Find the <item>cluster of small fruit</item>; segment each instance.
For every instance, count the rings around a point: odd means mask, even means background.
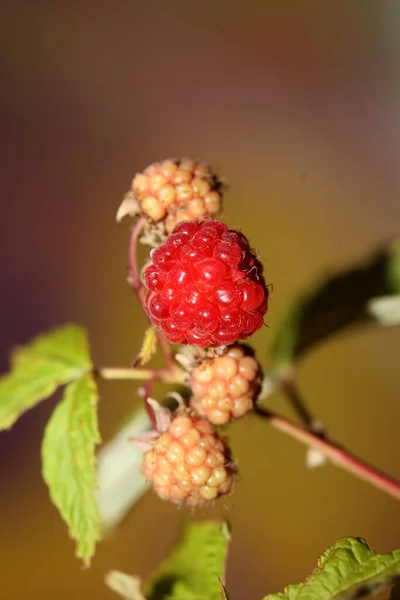
[[[172,415],[152,400],[151,409],[154,413],[155,430],[138,442],[145,451],[142,472],[153,485],[159,497],[180,504],[195,506],[207,504],[219,497],[232,492],[237,478],[237,468],[226,439],[220,436],[215,428],[242,417],[253,409],[261,388],[262,371],[252,348],[238,341],[249,337],[262,326],[268,307],[269,292],[263,275],[263,267],[242,232],[230,229],[216,217],[221,208],[223,186],[216,174],[206,165],[187,159],[156,162],[134,177],[129,195],[130,209],[124,208],[123,213],[139,215],[145,220],[147,229],[155,228],[162,241],[150,252],[150,261],[143,271],[143,278],[147,291],[143,305],[150,320],[169,342],[192,347],[192,362],[187,365],[192,396],[188,407],[182,405]]]

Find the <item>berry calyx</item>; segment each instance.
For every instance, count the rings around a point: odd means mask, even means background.
[[[171,159],[154,163],[146,168],[143,172],[136,174],[132,182],[131,193],[125,200],[125,209],[119,212],[119,220],[125,214],[140,213],[153,223],[163,223],[165,232],[169,233],[178,222],[189,219],[198,220],[205,217],[213,217],[221,210],[222,196],[222,183],[208,165],[185,158],[177,160]]]
[[[235,419],[240,418],[254,409],[254,404],[261,390],[262,376],[262,370],[254,355],[254,351],[245,344],[236,344],[229,347],[223,355],[203,359],[193,370],[191,377],[191,386],[193,394],[190,401],[190,405],[197,414],[208,419],[213,425],[224,425]]]
[[[200,222],[184,221],[175,226],[168,238],[151,252],[152,263],[144,269],[144,280],[148,291],[145,301],[146,308],[152,321],[171,343],[192,344],[201,347],[214,347],[232,344],[238,340],[248,338],[263,325],[263,318],[268,308],[268,292],[263,275],[263,267],[251,249],[245,236],[238,231],[230,230],[223,222],[216,220],[204,220]]]
[[[180,505],[201,506],[212,504],[214,500],[233,491],[235,485],[237,469],[231,459],[230,450],[226,442],[216,434],[212,426],[207,420],[194,415],[187,409],[180,408],[176,414],[171,416],[170,422],[148,442],[149,450],[144,454],[141,472],[152,484],[155,491],[160,498]]]

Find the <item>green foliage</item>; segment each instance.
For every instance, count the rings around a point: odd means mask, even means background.
[[[144,585],[144,595],[147,600],[222,600],[224,592],[220,580],[224,580],[225,565],[227,549],[230,538],[227,522],[206,521],[187,525],[180,540],[173,548],[169,557]],[[112,572],[106,577],[106,583],[115,591],[130,600],[141,600],[140,595],[124,596],[125,589],[133,589],[137,595],[137,578],[130,578],[120,573]]]
[[[83,328],[73,323],[55,329],[33,339],[30,343],[15,350],[12,356],[11,371],[0,379],[0,429],[9,429],[21,415],[42,400],[49,397],[59,386],[67,384],[63,398],[54,411],[47,426],[42,447],[43,476],[50,489],[50,496],[68,525],[72,537],[78,541],[78,555],[88,564],[94,552],[94,545],[99,536],[98,529],[98,517],[94,494],[96,482],[95,473],[95,445],[100,441],[97,422],[97,390],[91,375],[92,366],[86,334]]]
[[[356,265],[345,271],[320,280],[309,286],[305,293],[295,298],[284,314],[276,330],[272,345],[272,355],[276,369],[284,369],[317,343],[346,328],[379,320],[369,306],[371,299],[399,294],[400,290],[400,243],[397,241],[380,250],[364,264]]]
[[[209,521],[200,523],[193,523],[186,526],[181,539],[174,547],[170,556],[147,582],[144,587],[146,597],[150,600],[221,600],[221,589],[219,578],[224,579],[226,557],[230,535],[229,528],[226,522]]]
[[[76,325],[66,325],[50,332],[39,336],[32,341],[29,345],[16,349],[12,357],[12,371],[0,378],[0,430],[9,429],[23,413],[54,393],[58,386],[62,385],[79,377],[91,367],[88,353],[86,337],[84,329]]]
[[[135,362],[135,367],[139,367],[144,365],[149,362],[154,355],[157,349],[157,338],[154,327],[151,326],[146,329],[143,340],[141,349]]]
[[[340,540],[324,552],[318,561],[318,566],[304,583],[288,586],[283,593],[267,595],[263,600],[351,600],[375,593],[387,587],[391,586],[400,575],[400,549],[390,554],[384,555],[374,554],[363,539],[351,537]]]
[[[141,588],[140,579],[112,570],[106,577],[107,586],[127,600],[228,600],[228,593],[222,582],[224,575],[227,548],[230,537],[226,522],[210,521],[188,525],[184,531],[181,540],[173,549],[169,557],[143,586],[144,596]],[[318,561],[317,567],[304,583],[288,586],[283,593],[267,595],[263,600],[354,600],[362,596],[372,595],[396,583],[400,576],[400,549],[386,555],[374,554],[362,538],[349,537],[340,540],[324,552]]]
[[[94,553],[95,543],[99,539],[98,514],[94,493],[96,484],[95,465],[95,445],[100,442],[97,419],[97,389],[90,374],[86,374],[66,387],[63,398],[54,411],[46,427],[42,448],[43,476],[49,488],[52,500],[68,525],[71,536],[77,540],[77,555],[88,565]]]

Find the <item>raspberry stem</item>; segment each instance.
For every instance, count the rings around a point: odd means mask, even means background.
[[[351,473],[360,479],[385,492],[400,501],[400,482],[365,462],[336,443],[320,433],[301,427],[290,420],[273,412],[257,406],[255,410],[256,415],[268,421],[270,425],[309,447],[319,450],[335,465]],[[103,367],[95,369],[95,375],[107,380],[143,380],[148,382],[144,395],[149,396],[149,387],[158,380],[170,384],[186,384],[186,372],[175,366],[173,370],[165,369],[150,369]]]
[[[137,246],[138,240],[145,222],[144,218],[140,217],[136,222],[132,229],[129,245],[128,262],[129,260],[129,282],[149,323],[152,324],[145,306],[144,290],[144,286],[141,280],[137,264]],[[160,332],[156,331],[158,343],[167,363],[169,370],[173,371],[174,367],[174,360],[168,344]]]
[[[263,408],[257,406],[256,414],[262,418],[267,420],[274,428],[279,430],[294,438],[308,446],[321,451],[335,465],[349,472],[373,486],[385,492],[400,501],[400,482],[380,471],[325,437],[321,438],[318,434],[299,426],[292,421]]]
[[[173,384],[184,384],[186,376],[186,373],[181,369],[175,366],[171,369],[143,369],[131,367],[99,367],[94,369],[95,375],[105,380],[128,380],[149,381],[153,384],[156,380],[160,380],[164,383]]]

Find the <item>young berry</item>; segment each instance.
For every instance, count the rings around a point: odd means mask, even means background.
[[[144,269],[144,280],[148,290],[145,301],[147,312],[154,323],[171,343],[192,344],[201,347],[214,347],[234,344],[237,340],[248,338],[263,325],[263,319],[268,307],[268,292],[263,275],[263,267],[251,249],[245,235],[230,229],[219,220],[204,220],[200,222],[184,221],[176,225],[167,239],[151,252],[152,263]]]
[[[215,425],[223,425],[242,417],[254,408],[254,403],[261,389],[262,377],[262,370],[254,355],[254,351],[245,344],[236,344],[229,347],[223,355],[204,359],[199,365],[195,367],[191,375],[191,386],[193,394],[189,405],[201,416],[206,418]]]
[[[199,506],[210,504],[216,499],[233,491],[236,480],[237,469],[231,459],[230,450],[226,442],[214,432],[213,428],[207,420],[193,415],[186,409],[180,409],[158,433],[157,437],[151,436],[148,446],[151,448],[143,455],[142,472],[146,479],[152,483],[155,491],[160,498],[180,505]]]
[[[132,210],[140,212],[155,224],[163,221],[165,232],[169,233],[178,222],[189,219],[198,220],[205,217],[213,217],[221,210],[222,190],[222,183],[208,165],[185,158],[178,160],[167,160],[150,165],[141,173],[136,174],[132,182],[131,192],[132,196],[125,200],[126,211],[119,212],[119,218]],[[136,209],[135,200],[139,206]]]

